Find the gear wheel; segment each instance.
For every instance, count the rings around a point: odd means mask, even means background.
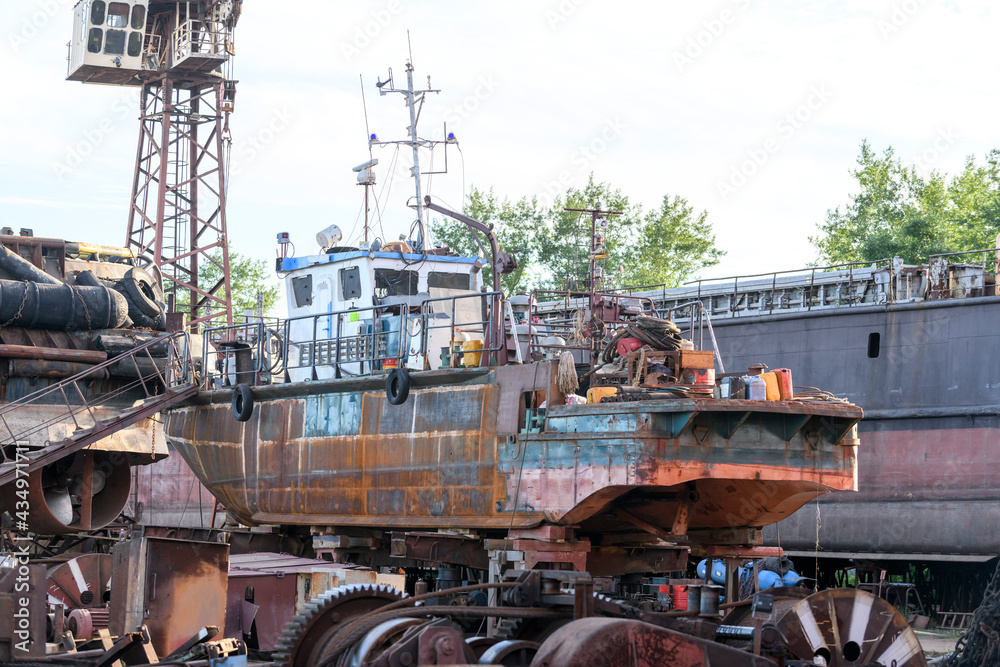
[[[274,659],[277,664],[292,667],[310,667],[317,664],[324,648],[345,623],[392,603],[406,598],[406,594],[386,585],[365,584],[345,586],[325,592],[308,605],[288,623],[275,649]]]
[[[514,639],[521,629],[524,619],[520,618],[506,618],[502,618],[497,622],[493,636],[499,640],[507,640]]]

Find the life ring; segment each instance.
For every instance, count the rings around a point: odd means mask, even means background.
[[[404,403],[408,396],[410,385],[408,369],[403,368],[395,368],[387,376],[385,385],[386,393],[389,403],[393,405],[400,405]]]
[[[244,422],[249,420],[253,411],[254,405],[252,390],[249,384],[239,384],[233,389],[232,402],[232,411],[234,416],[237,421]]]

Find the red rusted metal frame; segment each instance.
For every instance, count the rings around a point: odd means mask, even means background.
[[[531,361],[532,348],[539,349],[553,347],[568,350],[585,350],[593,352],[593,346],[572,346],[568,345],[556,346],[537,345],[533,342],[534,310],[537,306],[537,295],[554,294],[565,298],[569,309],[569,299],[588,298],[588,306],[592,314],[597,310],[596,304],[602,304],[600,309],[603,315],[604,310],[603,299],[609,298],[618,310],[618,303],[622,300],[636,300],[649,302],[650,312],[656,313],[654,301],[650,297],[625,295],[605,292],[580,291],[542,290],[532,290],[530,297],[532,305],[528,317],[528,361]],[[627,322],[616,317],[612,320],[601,318],[607,324],[624,324]],[[596,301],[599,296],[602,301]]]
[[[190,324],[192,328],[225,315],[227,325],[232,325],[231,285],[227,235],[226,198],[226,174],[223,146],[223,82],[207,77],[176,78],[167,76],[160,80],[146,85],[143,90],[143,112],[133,183],[127,246],[157,266],[171,283],[167,291],[175,295],[181,291],[189,292]],[[224,277],[214,285],[199,286],[198,270],[202,260],[217,263]],[[181,166],[188,168],[175,184],[168,182]],[[199,128],[202,124],[211,127],[206,137],[199,138]],[[221,265],[211,257],[211,252],[221,247]],[[186,239],[179,236],[183,230],[182,220],[186,220],[188,229]],[[155,183],[155,201],[149,201]],[[204,237],[211,230],[216,238]]]

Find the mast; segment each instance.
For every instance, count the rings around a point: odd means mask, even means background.
[[[407,82],[406,100],[409,111],[410,121],[409,131],[410,143],[412,147],[413,161],[412,175],[414,179],[416,200],[415,205],[418,229],[416,242],[417,250],[423,250],[424,229],[422,197],[420,176],[419,157],[419,142],[417,132],[417,119],[418,115],[415,102],[415,96],[413,86],[413,69],[412,62],[406,62]],[[421,103],[423,97],[421,94]]]
[[[433,89],[428,75],[426,89],[416,90],[414,86],[414,69],[411,58],[406,63],[407,85],[405,89],[395,89],[391,69],[387,80],[375,83],[381,96],[393,91],[402,94],[409,112],[410,124],[407,130],[407,140],[385,141],[379,140],[376,134],[369,134],[369,146],[377,145],[381,146],[392,144],[408,146],[412,149],[413,166],[411,172],[414,182],[416,201],[409,206],[415,209],[417,218],[415,222],[417,229],[413,245],[416,252],[423,252],[426,241],[426,232],[424,224],[424,199],[421,184],[421,176],[447,173],[447,148],[444,154],[444,169],[437,171],[421,171],[419,155],[421,147],[432,149],[439,144],[458,143],[453,134],[448,134],[446,123],[444,129],[444,140],[432,140],[421,138],[418,132],[418,123],[420,114],[426,95],[430,93],[440,93],[439,89]]]

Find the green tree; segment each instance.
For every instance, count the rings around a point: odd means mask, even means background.
[[[723,253],[716,248],[714,234],[705,212],[696,213],[685,198],[665,196],[659,208],[646,212],[611,184],[595,182],[592,174],[583,188],[571,188],[554,200],[552,208],[540,207],[536,199],[523,198],[514,204],[508,199],[499,200],[493,192],[472,188],[464,212],[475,219],[492,224],[502,250],[518,250],[519,270],[502,278],[502,287],[506,294],[537,288],[562,290],[573,284],[582,289],[588,276],[591,252],[591,215],[565,209],[614,211],[622,214],[601,216],[608,222],[601,229],[606,258],[598,260],[606,275],[605,286],[652,284],[676,285],[693,276],[702,268],[716,264]],[[476,254],[480,251],[468,229],[459,222],[432,220],[431,227],[433,237],[461,254]],[[491,272],[484,268],[484,281],[489,284]]]
[[[922,177],[914,166],[904,166],[890,146],[879,156],[866,140],[862,142],[856,168],[851,173],[857,182],[858,190],[843,209],[839,207],[827,212],[826,221],[819,226],[821,234],[810,238],[824,263],[864,262],[899,256],[909,263],[923,263],[930,255],[994,247],[999,228],[997,223],[1000,205],[1000,152],[995,150],[988,154],[985,166],[978,166],[973,158],[967,158],[963,171],[953,179],[935,170]]]
[[[588,276],[591,247],[591,233],[592,215],[563,210],[567,208],[620,212],[621,215],[602,216],[607,222],[603,242],[608,258],[601,261],[606,276],[613,278],[627,270],[630,243],[634,243],[642,225],[642,211],[640,206],[631,204],[627,196],[607,183],[596,183],[592,173],[583,189],[571,188],[563,195],[557,196],[547,216],[548,223],[538,236],[539,252],[546,273],[541,285],[549,289],[565,289],[571,285],[581,288]]]
[[[545,224],[544,210],[540,209],[536,199],[525,197],[513,204],[508,198],[499,199],[492,190],[483,191],[472,186],[463,213],[481,222],[492,225],[501,250],[508,252],[516,251],[519,267],[513,273],[501,276],[502,289],[506,295],[528,288],[528,275],[526,270],[537,258],[538,247],[535,238],[538,232]],[[444,244],[459,254],[473,256],[480,254],[480,247],[471,229],[459,221],[432,219],[430,225],[432,238]],[[487,256],[481,282],[488,287],[492,285],[492,270]],[[482,235],[478,235],[484,251],[489,252],[488,242]]]
[[[245,310],[256,311],[258,291],[263,294],[263,311],[266,316],[277,302],[279,294],[279,284],[270,280],[272,273],[266,261],[251,258],[230,249],[229,254],[231,297],[234,316],[242,315]],[[216,285],[223,277],[222,251],[218,250],[211,255],[211,261],[202,261],[199,265],[199,286],[203,289]],[[179,287],[177,295],[177,309],[180,313],[189,311],[190,292]]]
[[[665,195],[659,209],[649,211],[645,216],[635,244],[628,247],[625,253],[626,261],[620,285],[660,285],[677,286],[694,277],[704,268],[718,264],[724,253],[716,247],[716,240],[706,211],[697,213],[683,197]]]

